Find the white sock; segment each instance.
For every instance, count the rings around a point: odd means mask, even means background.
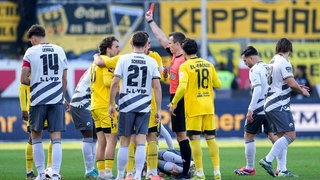
[[[274,158],[278,156],[284,149],[287,149],[288,145],[293,141],[287,136],[285,135],[283,136],[274,143],[270,151],[266,157],[266,161],[268,162],[272,162]]]
[[[97,139],[93,139],[93,143],[91,143],[93,158],[93,163],[94,165],[96,161],[95,156],[96,158],[96,145]]]
[[[139,178],[137,179],[141,179],[141,175],[144,165],[146,157],[146,151],[145,144],[137,144],[136,146],[135,161],[136,173],[134,179]]]
[[[82,146],[82,150],[84,161],[85,166],[86,170],[86,173],[91,172],[94,168],[94,158],[92,150],[93,150],[92,146],[93,142],[93,138],[84,138],[83,141]]]
[[[253,140],[246,140],[245,145],[245,154],[247,162],[246,168],[248,169],[252,169],[256,166],[254,165],[256,150],[255,141]]]
[[[284,171],[288,170],[287,169],[286,167],[287,153],[287,149],[284,149],[277,157],[277,170]]]
[[[41,179],[43,175],[44,177],[45,165],[45,158],[44,151],[43,147],[42,140],[41,138],[36,138],[32,139],[33,156],[35,165],[36,169],[37,168],[38,174],[38,176],[39,174]]]
[[[165,140],[168,146],[168,149],[174,149],[172,138],[170,134],[167,130],[163,125],[164,124],[161,124],[160,133],[160,134]]]
[[[162,156],[162,158],[166,161],[176,163],[181,163],[182,165],[183,161],[181,156],[169,151],[165,151]]]
[[[123,179],[125,169],[128,159],[128,146],[120,146],[118,153],[118,160],[117,158],[118,170],[117,179]]]
[[[62,152],[61,139],[56,139],[52,141],[52,169],[53,175],[56,174],[58,175],[60,173],[60,169],[62,160]]]

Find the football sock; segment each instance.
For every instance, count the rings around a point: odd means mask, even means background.
[[[146,149],[145,144],[137,144],[136,146],[135,161],[136,173],[134,177],[134,179],[136,178],[141,179],[141,176],[145,161],[146,157]]]
[[[218,170],[220,170],[220,161],[219,148],[217,143],[215,139],[208,139],[210,140],[206,140],[208,147],[212,163],[215,171]],[[199,147],[201,147],[200,144]]]
[[[62,160],[62,152],[61,139],[54,139],[56,140],[52,140],[52,171],[54,176],[54,174],[58,175],[60,173],[60,169]]]
[[[135,143],[131,142],[130,143],[128,149],[128,161],[126,167],[126,171],[132,173],[133,169],[135,164],[134,159],[136,147]]]
[[[92,150],[93,150],[92,145],[94,142],[93,143],[93,138],[83,138],[82,149],[82,150],[84,161],[86,172],[87,173],[93,170],[94,168],[94,158]]]
[[[158,150],[157,146],[156,141],[151,141],[147,143],[147,170],[150,171],[148,170],[154,171],[154,170],[156,171],[151,173],[154,175],[157,175],[157,171],[158,157]]]
[[[189,174],[190,165],[191,159],[191,148],[189,142],[189,141],[187,138],[186,140],[180,141],[179,144],[181,155],[181,156],[183,160],[183,175],[188,176]]]
[[[267,154],[266,159],[267,162],[272,162],[274,158],[278,156],[285,148],[286,150],[288,146],[291,142],[292,144],[292,140],[287,136],[285,135],[283,136],[276,141],[273,145],[269,153]]]
[[[247,163],[246,168],[249,169],[253,169],[255,167],[255,163],[254,165],[256,151],[255,140],[245,140],[245,155]]]
[[[287,158],[287,149],[284,149],[277,157],[277,161],[278,161],[277,165],[277,169],[281,171],[285,171],[287,170],[286,166]]]
[[[202,155],[202,150],[200,142],[200,140],[190,140],[190,143],[192,151],[192,157],[193,157],[197,172],[203,172],[203,168]],[[210,155],[212,158],[211,154],[210,152]],[[183,151],[182,149],[181,152]]]
[[[103,160],[100,160],[96,161],[97,168],[99,173],[99,177],[105,177],[105,161]]]
[[[175,163],[180,163],[182,164],[183,162],[181,156],[178,156],[180,155],[174,153],[170,151],[165,151],[162,156],[162,158],[166,161],[172,162]]]
[[[113,176],[112,171],[114,164],[114,159],[106,159],[105,162],[105,166],[106,172],[109,172],[109,174],[107,174],[107,177],[112,177]],[[110,174],[111,172],[111,176]]]
[[[128,147],[126,146],[120,146],[119,150],[118,151],[117,162],[118,170],[117,179],[123,179],[125,168],[126,165],[128,160]]]
[[[93,141],[93,143],[91,143],[92,152],[93,160],[93,165],[95,163],[96,157],[96,145],[97,139],[94,138]]]
[[[160,134],[165,140],[168,146],[168,149],[173,150],[174,148],[174,147],[171,135],[170,134],[167,129],[162,125],[164,124],[161,124],[160,133]]]
[[[33,155],[32,144],[27,143],[25,151],[26,167],[26,171],[29,172],[33,170]]]
[[[47,167],[52,167],[52,141],[50,140],[48,147],[48,156],[47,163]]]
[[[42,143],[42,139],[40,138],[35,138],[33,139],[32,140],[33,155],[34,159],[35,167],[37,168],[38,174],[42,176],[42,174],[44,174],[45,167],[44,164],[45,159],[43,146]]]

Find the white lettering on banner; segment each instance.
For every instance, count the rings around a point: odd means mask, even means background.
[[[320,131],[320,105],[318,104],[291,104],[291,111],[292,111],[295,122],[295,127],[297,132],[303,132]]]

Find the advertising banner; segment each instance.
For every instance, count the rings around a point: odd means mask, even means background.
[[[269,39],[277,39],[284,36],[291,39],[320,39],[320,1],[279,1],[267,2],[246,0],[248,1],[207,1],[207,37],[210,39],[248,38]],[[188,1],[187,6],[186,2],[178,1],[162,1],[160,3],[161,27],[167,35],[169,32],[179,31],[185,33],[187,37],[193,38],[197,38],[201,37],[201,1]]]
[[[239,64],[239,59],[241,52],[241,46],[239,43],[233,42],[228,43],[226,42],[217,43],[215,42],[210,42],[208,45],[209,50],[216,65],[217,65],[220,63],[221,63],[225,64],[226,68],[231,71],[235,74],[237,75],[238,74]]]
[[[47,40],[52,43],[57,44],[63,47],[67,53],[73,54],[76,56],[87,53],[91,51],[95,51],[103,38],[112,35],[116,36],[119,40],[121,49],[125,46],[130,46],[129,39],[131,35],[134,31],[143,29],[141,24],[144,12],[143,8],[143,4],[133,4],[135,5],[125,4],[120,5],[112,4],[102,4],[96,3],[90,4],[85,3],[81,4],[47,4],[39,6],[38,11],[38,21],[47,28]]]
[[[13,2],[5,1],[4,2],[0,2],[0,57],[6,54],[13,54],[17,53],[16,48],[17,32],[17,28],[20,17],[18,12],[17,3]]]
[[[68,58],[73,59],[86,57],[86,54],[97,51],[98,46],[102,39],[108,36],[114,35],[119,40],[122,51],[124,53],[131,51],[131,46],[129,42],[132,33],[138,30],[143,30],[144,4],[142,3],[125,4],[103,3],[68,3],[66,4],[52,3],[46,4],[39,4],[37,8],[37,16],[39,23],[45,27],[47,35],[46,39],[48,42],[62,46],[65,50]],[[14,2],[5,1],[0,3],[0,56],[11,57],[15,57],[16,53],[17,29],[20,17],[17,9],[18,4]],[[23,41],[27,41],[26,36]]]
[[[247,111],[247,107],[250,102],[250,99],[237,99],[221,100],[215,99],[215,107],[216,111],[215,118],[217,130],[217,138],[228,138],[230,137],[243,138],[245,118]],[[18,98],[0,98],[0,141],[23,141],[28,138],[28,134],[26,131],[26,124],[22,121],[20,107]],[[309,102],[311,103],[299,104],[292,104],[291,109],[293,113],[297,133],[297,137],[320,137],[320,106],[319,102]],[[81,133],[75,129],[70,113],[66,112],[65,114],[67,130],[62,133],[62,139],[81,139]],[[170,115],[167,109],[167,104],[169,104],[169,96],[163,97],[162,109],[161,113],[162,117],[161,121],[174,138],[174,134],[171,129],[171,124]],[[268,138],[265,134],[261,133],[257,137]],[[47,132],[43,134],[48,138],[48,134]]]

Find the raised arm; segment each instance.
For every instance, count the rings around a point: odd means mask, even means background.
[[[155,22],[153,19],[153,15],[149,10],[145,15],[145,19],[146,19],[154,35],[158,40],[163,47],[166,48],[168,47],[169,41],[165,34],[164,33]]]

